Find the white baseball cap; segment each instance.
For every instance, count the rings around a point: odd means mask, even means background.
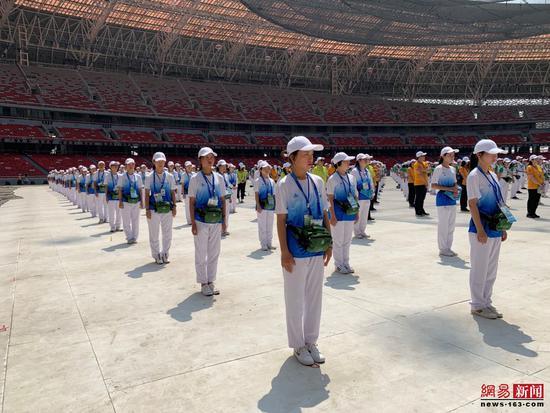
[[[184,164],[185,167],[193,165],[192,164],[192,162],[190,161],[186,161]]]
[[[350,161],[356,159],[352,156],[348,156],[345,152],[339,152],[335,154],[331,161],[334,164],[336,164],[342,161]]]
[[[262,160],[260,162],[259,160],[258,166],[259,168],[270,167],[272,166],[267,162],[268,161]]]
[[[173,161],[169,161],[167,164],[167,166],[174,166],[174,162]]]
[[[91,164],[89,168],[92,169],[96,169],[96,166],[92,164],[92,166]]]
[[[367,159],[372,159],[373,157],[368,154],[360,153],[358,154],[357,154],[355,159],[358,161],[360,160]]]
[[[316,159],[316,163],[320,161],[325,160],[325,157],[319,157]]]
[[[512,160],[508,158],[504,158],[503,161],[506,163],[510,163],[511,161]]]
[[[135,163],[134,159],[130,158],[127,158],[125,162],[126,166],[127,165],[131,163],[135,164]]]
[[[532,161],[538,158],[538,156],[534,154],[532,155],[530,155],[529,160],[530,161]]]
[[[119,162],[117,161],[112,161],[109,163],[109,167],[111,167],[115,165],[119,165]]]
[[[419,152],[416,152],[416,158],[418,158],[422,156],[426,156],[428,154],[426,153],[421,151],[417,151]]]
[[[104,166],[105,164],[105,162],[103,161],[99,161],[98,164],[99,165],[103,164]]]
[[[160,161],[158,160],[166,161],[166,157],[164,153],[162,152],[156,152],[153,156],[152,160],[154,161],[152,162]]]
[[[204,147],[199,150],[198,155],[199,158],[202,157],[212,154],[216,157],[217,157],[217,154],[209,147]]]
[[[450,153],[458,153],[459,151],[459,149],[454,149],[448,146],[446,147],[445,147],[441,150],[440,155],[442,157],[447,154]]]
[[[217,162],[217,166],[219,167],[220,166],[226,166],[227,164],[227,162],[225,160],[221,159]]]
[[[464,161],[469,162],[470,161],[469,157],[465,156],[461,159]]]
[[[283,165],[283,168],[288,168],[292,165],[288,162],[285,162]]]
[[[231,163],[229,163],[228,166],[230,168],[235,168],[235,165]]]
[[[287,145],[287,154],[289,155],[297,151],[321,151],[324,149],[323,145],[317,144],[312,144],[310,140],[304,136],[296,136],[289,141]]]
[[[482,152],[486,152],[492,154],[504,154],[508,152],[498,147],[494,141],[489,139],[483,139],[479,141],[478,141],[474,148],[474,152],[472,153],[476,154]]]
[[[538,155],[537,158],[542,160],[546,160],[546,158],[542,155]]]

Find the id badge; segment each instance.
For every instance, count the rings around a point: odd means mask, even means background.
[[[166,193],[164,188],[163,187],[160,191],[160,195],[163,199],[164,198]]]
[[[156,203],[158,203],[162,202],[163,198],[163,195],[161,194],[155,194],[154,197]]]
[[[218,205],[218,199],[214,197],[210,198],[209,198],[208,202],[208,206],[213,207],[217,207]]]
[[[517,220],[510,210],[506,205],[499,205],[499,207],[501,211],[505,216],[509,223],[513,223],[517,221]]]
[[[352,208],[356,208],[358,206],[356,198],[351,194],[349,194],[347,198],[347,199],[349,203]]]
[[[363,190],[367,190],[369,189],[369,185],[368,182],[363,182],[362,187]]]
[[[311,226],[312,224],[312,216],[310,215],[304,215],[304,226],[307,227]]]
[[[321,219],[312,219],[312,224],[318,226],[323,226],[323,220]]]
[[[130,190],[130,197],[133,198],[138,198],[138,195],[135,189],[135,188],[132,187]]]

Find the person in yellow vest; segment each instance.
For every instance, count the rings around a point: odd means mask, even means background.
[[[417,217],[420,217],[429,215],[424,209],[424,201],[426,196],[428,185],[428,169],[429,165],[426,161],[426,157],[427,153],[420,151],[416,153],[417,162],[413,166],[413,171],[415,191],[415,212]]]
[[[416,161],[417,160],[412,160],[409,164],[407,169],[407,173],[408,191],[409,191],[408,195],[408,199],[407,199],[410,207],[414,209],[415,203],[415,194],[414,177],[414,173],[413,166]]]
[[[540,216],[536,214],[536,210],[539,204],[544,183],[544,174],[541,163],[544,157],[535,155],[531,155],[529,158],[529,163],[526,169],[528,194],[527,211],[527,218],[540,218]]]
[[[316,165],[313,167],[311,172],[316,175],[322,178],[324,183],[326,183],[329,175],[328,170],[325,166],[324,163],[325,158],[323,157],[318,157],[316,160]]]
[[[331,164],[330,164],[327,170],[328,171],[328,175],[329,177],[335,173],[336,172],[336,168]]]

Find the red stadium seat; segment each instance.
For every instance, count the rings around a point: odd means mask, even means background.
[[[0,177],[5,178],[10,178],[17,177],[20,175],[27,175],[30,177],[44,176],[45,175],[42,171],[38,170],[22,156],[17,154],[11,154],[5,153],[0,155]]]
[[[225,88],[233,102],[240,107],[242,113],[245,118],[251,121],[273,121],[278,122],[283,120],[280,114],[276,112],[276,111],[261,87],[242,85],[234,85],[224,84],[223,87]]]
[[[422,146],[440,146],[441,142],[438,137],[434,136],[412,136],[408,138],[411,145]]]
[[[101,129],[84,128],[68,127],[57,127],[57,129],[60,133],[60,137],[65,140],[80,141],[111,141],[111,139],[106,137]]]
[[[249,146],[250,144],[245,136],[239,135],[229,135],[217,134],[213,135],[214,139],[214,144],[220,146]]]
[[[334,143],[336,147],[360,147],[366,145],[366,143],[362,136],[331,136],[330,138]]]
[[[0,139],[11,138],[16,138],[27,139],[31,138],[42,139],[50,139],[43,129],[41,127],[18,124],[0,124]]]
[[[275,106],[288,122],[301,123],[321,123],[322,121],[319,115],[315,114],[312,106],[301,92],[289,90],[271,89],[267,89],[266,92]]]
[[[199,133],[192,133],[170,132],[166,132],[166,134],[170,140],[174,143],[194,145],[201,145],[207,143],[207,141],[203,134]]]
[[[190,99],[196,101],[199,105],[200,111],[207,119],[234,120],[243,120],[243,117],[238,113],[233,105],[229,96],[221,84],[216,83],[182,82],[181,83],[186,93]]]
[[[541,143],[550,144],[550,132],[540,132],[536,133],[531,133],[532,141],[532,142],[537,143]]]
[[[448,136],[444,138],[447,144],[457,146],[461,146],[468,145],[472,146],[476,144],[479,139],[477,136],[473,135],[458,135],[454,136]]]
[[[394,136],[369,136],[368,138],[372,143],[373,146],[384,146],[382,147],[391,146],[403,146],[404,144],[401,138],[402,137]]]
[[[157,143],[160,141],[156,137],[154,133],[150,131],[123,130],[116,129],[115,131],[119,138],[119,141],[123,142],[146,143]]]
[[[489,135],[488,138],[493,140],[498,144],[519,144],[524,142],[523,138],[518,134],[496,134],[494,135]]]
[[[275,135],[271,136],[253,136],[256,141],[258,145],[269,146],[279,146],[283,147],[286,146],[287,142],[286,138],[284,136],[278,135]]]
[[[67,169],[71,167],[77,167],[81,165],[88,167],[95,161],[85,156],[81,155],[62,155],[40,154],[34,154],[32,155],[28,155],[33,161],[48,171],[56,169],[58,170],[63,169]]]
[[[25,78],[18,67],[14,65],[8,65],[0,64],[0,101],[5,102],[11,102],[21,104],[27,103],[28,104],[37,105],[38,101],[28,88]]]

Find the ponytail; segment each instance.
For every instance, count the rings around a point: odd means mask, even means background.
[[[481,155],[485,152],[481,152],[477,154],[473,153],[472,154],[470,158],[470,169],[471,171],[475,169],[478,165],[478,155]]]

